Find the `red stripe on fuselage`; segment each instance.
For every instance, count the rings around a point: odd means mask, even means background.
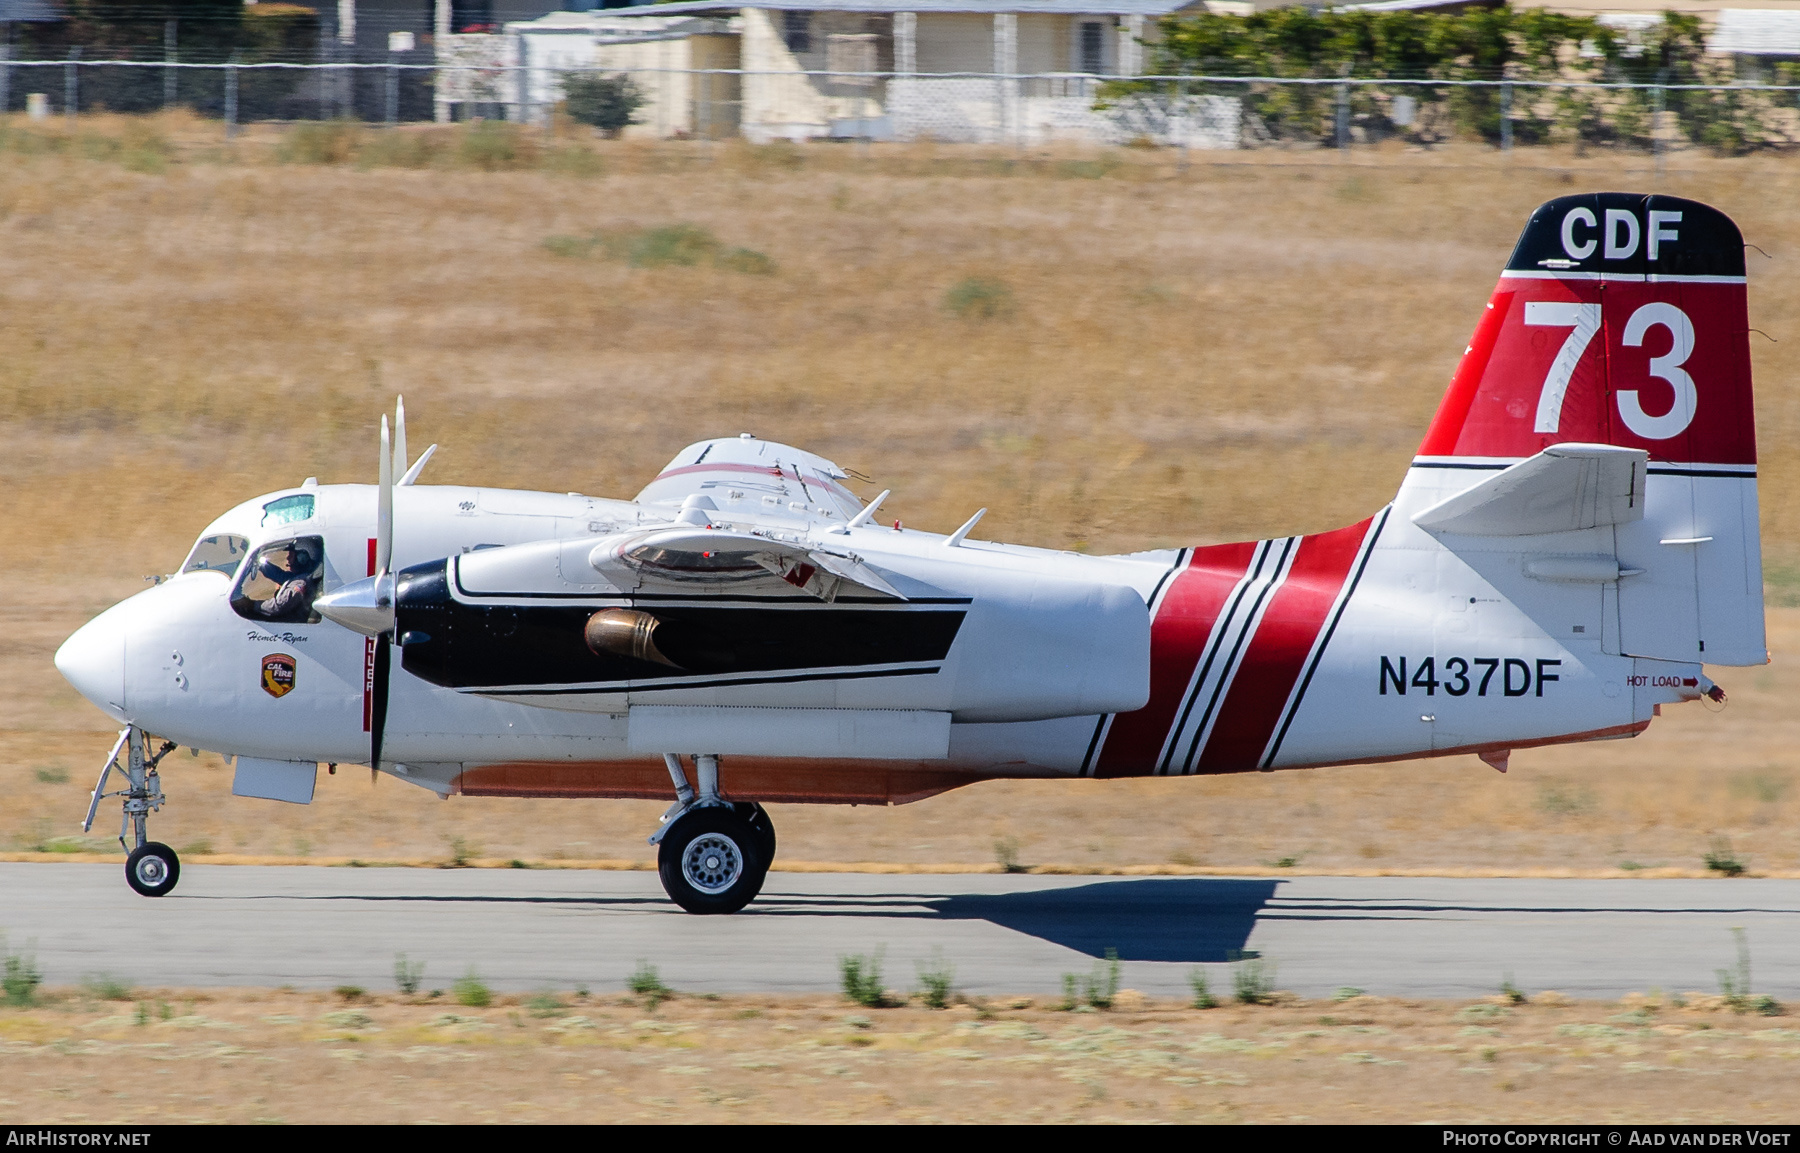
[[[1256,769],[1286,707],[1295,684],[1359,554],[1371,521],[1327,533],[1304,537],[1286,579],[1275,592],[1229,688],[1212,731],[1193,771],[1200,773],[1226,773]]]
[[[1194,671],[1226,600],[1248,569],[1259,542],[1248,542],[1195,549],[1187,567],[1174,578],[1152,621],[1150,699],[1143,709],[1115,716],[1095,763],[1093,776],[1105,778],[1154,774],[1159,755],[1189,687]]]

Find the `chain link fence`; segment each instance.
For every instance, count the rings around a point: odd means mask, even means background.
[[[1031,146],[1063,141],[1218,149],[1369,146],[1393,139],[1427,146],[1461,138],[1484,140],[1500,148],[1555,143],[1632,146],[1657,150],[1698,146],[1735,151],[1800,145],[1800,84],[1673,85],[1544,81],[1173,76],[1104,77],[1087,74],[908,73],[642,69],[625,71],[538,67],[518,60],[512,40],[490,37],[457,37],[483,43],[446,52],[448,63],[203,63],[85,59],[78,48],[61,60],[0,59],[0,110],[50,117],[88,111],[144,112],[183,106],[223,121],[228,132],[244,122],[351,119],[391,123],[484,119],[553,125],[571,75],[628,76],[639,102],[628,135],[698,139],[926,141]]]

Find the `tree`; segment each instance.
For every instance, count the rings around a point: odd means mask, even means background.
[[[646,102],[646,97],[630,77],[624,75],[610,76],[588,73],[566,77],[563,84],[566,110],[575,121],[593,126],[611,136],[635,122],[635,111]]]

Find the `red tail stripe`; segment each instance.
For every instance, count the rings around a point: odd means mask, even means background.
[[[1439,408],[1418,451],[1420,456],[1439,456],[1452,454],[1484,377],[1515,293],[1496,290],[1460,363],[1451,385]]]
[[[1187,567],[1174,578],[1152,621],[1151,696],[1144,709],[1115,716],[1095,764],[1094,777],[1151,775],[1209,636],[1230,593],[1247,572],[1258,542],[1247,542],[1196,549]]]
[[[1356,560],[1371,522],[1366,521],[1343,529],[1304,538],[1286,580],[1274,594],[1229,689],[1212,732],[1194,768],[1199,773],[1237,772],[1257,768],[1306,660]]]

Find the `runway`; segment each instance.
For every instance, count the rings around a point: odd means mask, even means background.
[[[426,962],[425,988],[445,987],[472,969],[497,989],[619,989],[639,960],[653,963],[672,987],[691,992],[816,992],[837,989],[839,956],[884,950],[886,980],[897,991],[915,987],[915,963],[942,954],[968,992],[1040,994],[1060,991],[1063,973],[1086,972],[1109,947],[1118,950],[1126,986],[1154,995],[1186,995],[1189,972],[1202,967],[1216,990],[1229,990],[1231,960],[1254,953],[1277,966],[1278,986],[1314,998],[1347,986],[1396,997],[1470,997],[1493,993],[1508,974],[1525,991],[1555,989],[1575,997],[1610,997],[1648,989],[1717,991],[1716,970],[1736,964],[1732,927],[1745,929],[1753,956],[1753,990],[1787,1000],[1800,997],[1800,880],[1582,880],[1304,877],[1246,878],[771,874],[762,898],[733,917],[688,917],[667,901],[653,872],[190,866],[172,896],[150,901],[130,893],[117,866],[90,864],[0,864],[0,925],[12,952],[30,948],[51,985],[102,973],[143,986],[282,985],[392,989],[395,954]]]

